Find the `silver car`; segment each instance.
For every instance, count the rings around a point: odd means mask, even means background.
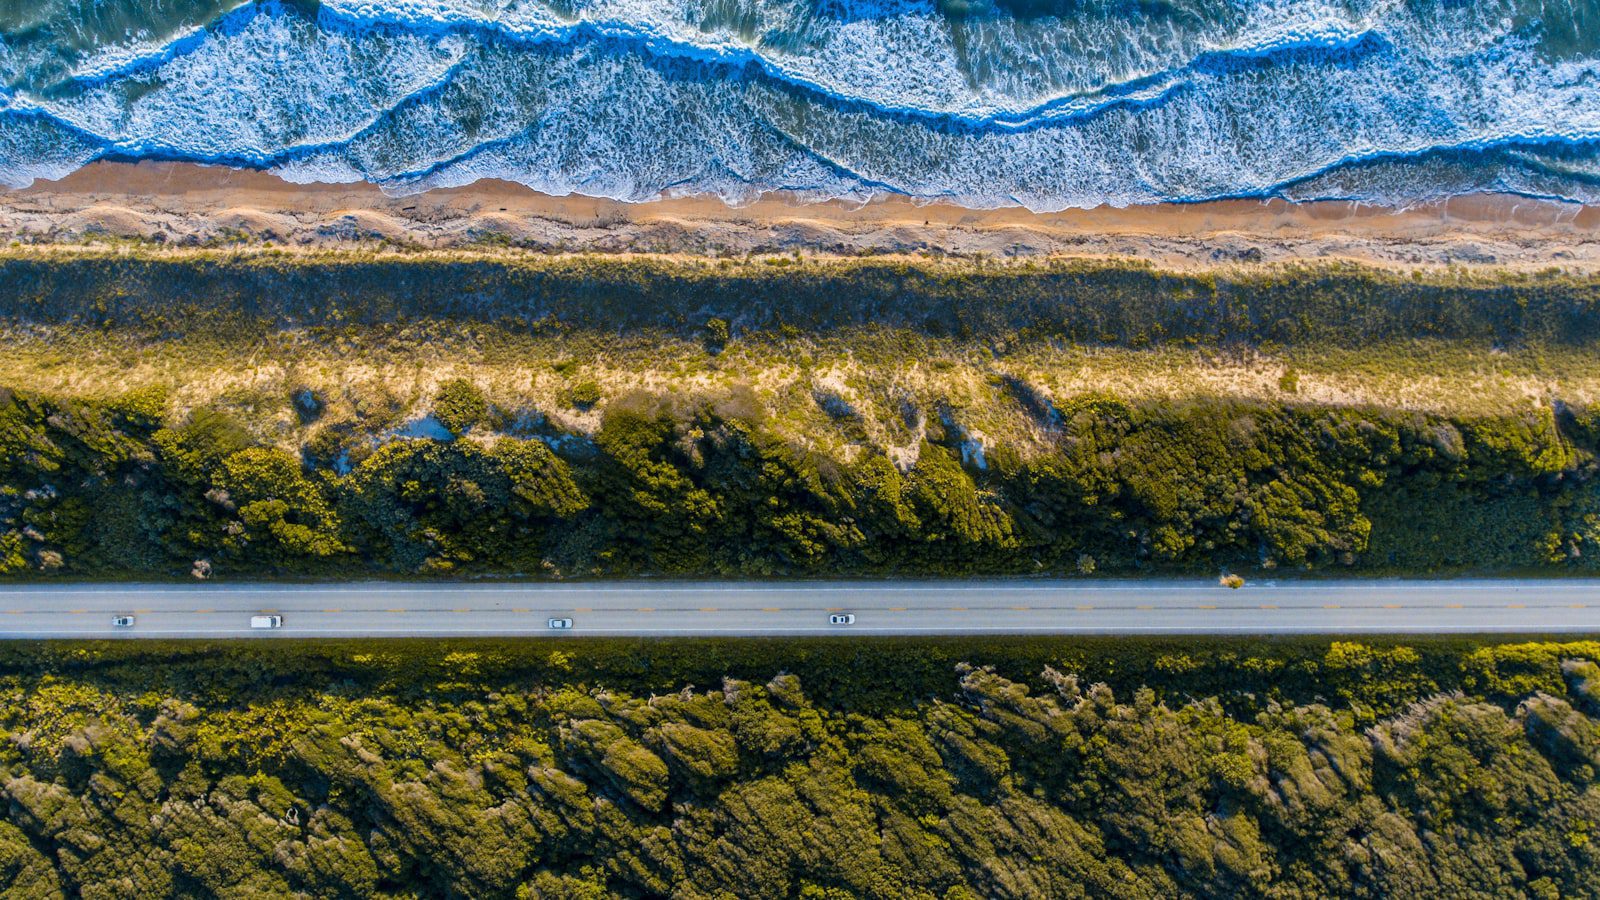
[[[112,626],[118,628],[130,628],[134,626],[135,620],[133,615],[118,615],[113,618],[112,622]]]
[[[548,621],[548,628],[553,629],[562,630],[571,629],[573,624],[571,618],[550,618]]]
[[[831,625],[844,626],[855,624],[856,617],[852,614],[830,614],[829,621]]]

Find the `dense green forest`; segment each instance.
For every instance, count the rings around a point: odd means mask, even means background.
[[[32,643],[0,646],[0,879],[7,897],[535,897],[834,898],[1245,897],[1595,897],[1600,885],[1600,643],[1407,642],[948,639],[863,642],[614,641],[171,644]]]
[[[778,438],[763,428],[760,406],[738,391],[708,397],[641,395],[611,401],[594,435],[516,432],[468,383],[451,382],[434,402],[440,437],[390,439],[328,430],[296,451],[261,444],[225,412],[202,407],[173,422],[162,394],[146,390],[106,401],[64,400],[13,390],[0,391],[0,572],[19,577],[313,575],[328,574],[579,576],[636,574],[1073,573],[1290,567],[1350,570],[1513,569],[1588,570],[1600,561],[1600,510],[1595,450],[1600,431],[1592,414],[1575,408],[1474,419],[1369,410],[1241,403],[1130,403],[1085,396],[1059,406],[1036,396],[1035,415],[1052,433],[1050,452],[1027,456],[970,442],[958,425],[932,422],[913,464],[903,470],[870,449],[845,462]],[[316,397],[300,397],[302,413],[315,414]]]

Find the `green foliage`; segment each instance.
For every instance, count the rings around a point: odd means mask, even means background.
[[[1047,336],[1083,344],[1121,345],[1274,343],[1281,346],[1323,344],[1359,348],[1381,340],[1461,340],[1486,345],[1560,344],[1585,347],[1600,336],[1600,280],[1594,275],[1438,272],[1417,277],[1349,264],[1190,273],[1118,261],[991,262],[876,260],[718,263],[637,258],[517,256],[189,252],[181,256],[139,251],[45,253],[28,248],[0,253],[0,317],[17,321],[149,328],[157,333],[222,333],[281,322],[338,327],[430,318],[607,331],[671,327],[715,350],[727,344],[735,319],[744,330],[827,329],[863,323],[977,337]]]
[[[599,403],[602,398],[601,388],[593,379],[585,379],[571,386],[567,393],[568,400],[571,405],[581,410],[587,410]]]
[[[1279,568],[1418,572],[1464,570],[1591,571],[1600,561],[1600,468],[1572,416],[1543,411],[1492,418],[1454,418],[1377,410],[1237,403],[1131,403],[1091,396],[1052,406],[1053,446],[1025,458],[1003,446],[982,448],[953,426],[929,436],[905,472],[869,447],[847,463],[778,437],[746,390],[700,397],[636,395],[612,399],[593,438],[549,432],[545,441],[490,434],[449,441],[394,439],[378,447],[346,421],[326,424],[298,457],[259,445],[231,414],[203,408],[164,428],[150,400],[64,401],[7,390],[0,416],[0,574],[184,575],[201,559],[220,577],[255,572],[349,572],[352,565],[378,572],[452,574],[671,574],[996,573],[1249,572]]]
[[[978,486],[951,453],[942,448],[924,444],[917,463],[909,474],[907,495],[920,529],[922,539],[942,546],[940,554],[949,553],[955,558],[976,561],[999,556],[999,552],[1013,547],[1011,518],[995,496],[987,492],[980,492]]]
[[[479,389],[470,382],[463,379],[454,379],[443,383],[434,399],[433,414],[440,424],[454,435],[460,436],[473,427],[483,424],[489,416],[489,406]]]
[[[714,317],[706,321],[704,328],[704,343],[709,353],[719,353],[724,349],[731,338],[731,331],[729,322],[724,318]]]
[[[225,503],[235,508],[246,529],[240,537],[244,543],[252,541],[273,545],[265,553],[278,562],[303,557],[328,557],[347,550],[339,539],[339,522],[321,490],[302,473],[298,459],[280,449],[251,448],[234,453],[223,459],[215,484],[226,493]]]
[[[0,799],[0,871],[8,897],[119,896],[882,898],[1264,896],[1592,896],[1599,892],[1600,725],[1587,684],[1600,643],[1566,643],[1108,640],[1058,639],[849,641],[571,641],[558,667],[542,642],[15,643],[0,647]],[[772,674],[780,658],[803,671]]]

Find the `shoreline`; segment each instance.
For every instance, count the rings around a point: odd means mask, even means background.
[[[1260,263],[1347,262],[1390,268],[1460,266],[1527,271],[1554,267],[1600,272],[1600,208],[1504,195],[1467,195],[1404,210],[1333,201],[1237,200],[1035,213],[1019,208],[981,210],[888,196],[857,207],[841,202],[803,203],[790,196],[770,194],[745,207],[731,207],[711,197],[678,197],[643,203],[544,195],[515,183],[493,181],[393,198],[371,184],[291,184],[268,172],[183,163],[96,162],[58,180],[0,192],[0,240],[68,247],[122,238],[173,247],[252,245],[312,249],[383,246],[416,250],[509,248],[548,253],[676,254],[707,257],[797,253],[816,256],[941,255],[1003,259],[1122,257],[1179,269]]]

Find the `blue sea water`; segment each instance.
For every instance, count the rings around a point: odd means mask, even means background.
[[[636,200],[708,192],[741,203],[772,189],[857,200],[886,192],[984,207],[1020,205],[1037,210],[1237,197],[1348,198],[1400,205],[1466,192],[1499,191],[1600,203],[1600,0],[495,0],[0,0],[0,183],[13,187],[60,176],[99,158],[183,160],[260,167],[296,181],[372,181],[397,194],[497,177],[549,192]]]

